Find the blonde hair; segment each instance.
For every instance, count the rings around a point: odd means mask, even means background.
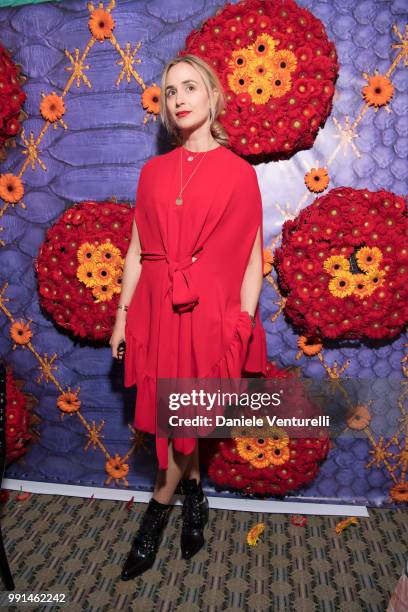
[[[167,110],[165,96],[165,90],[167,75],[171,67],[181,62],[187,63],[198,71],[201,75],[210,100],[210,91],[217,89],[219,93],[216,100],[215,106],[212,110],[212,116],[210,120],[210,131],[213,138],[221,145],[228,146],[228,136],[221,124],[217,119],[218,115],[226,106],[225,95],[220,81],[215,71],[201,58],[192,54],[187,54],[183,56],[177,56],[168,62],[165,66],[161,80],[161,93],[159,103],[159,110],[162,122],[169,133],[173,135],[174,139],[174,144],[179,145],[183,144],[183,140],[182,133],[172,121]]]

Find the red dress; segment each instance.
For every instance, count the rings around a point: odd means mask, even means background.
[[[263,253],[262,203],[256,172],[250,164],[222,145],[207,152],[183,193],[183,205],[177,205],[175,201],[180,192],[180,155],[183,163],[183,185],[187,181],[203,153],[192,161],[187,161],[187,151],[183,146],[150,159],[141,169],[136,198],[135,217],[141,245],[142,272],[128,308],[125,332],[126,344],[124,385],[128,387],[137,384],[137,392],[134,428],[156,434],[156,378],[240,378],[243,373],[266,373],[266,337],[256,308],[256,327],[252,328],[249,313],[241,311],[240,289],[259,225],[261,229],[261,248]],[[156,436],[156,451],[160,469],[168,469],[168,440]],[[174,448],[184,454],[192,454],[196,443],[195,438],[173,438]]]

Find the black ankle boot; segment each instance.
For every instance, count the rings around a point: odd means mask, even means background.
[[[181,489],[185,496],[182,511],[182,528],[180,544],[183,558],[188,560],[197,553],[203,546],[205,542],[203,532],[209,516],[209,504],[200,484],[195,478],[190,480],[184,479],[181,482]]]
[[[130,551],[121,572],[121,580],[128,580],[139,575],[151,567],[154,563],[159,545],[162,538],[163,532],[168,520],[168,516],[172,506],[159,503],[152,497],[148,506],[141,520],[141,524],[135,537]]]

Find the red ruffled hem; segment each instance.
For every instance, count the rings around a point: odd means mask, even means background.
[[[247,312],[241,311],[238,317],[232,340],[221,359],[211,367],[205,375],[199,373],[198,378],[241,378],[243,371],[258,372],[266,375],[266,355],[265,338],[253,345],[257,350],[252,354],[249,343],[261,322],[257,319],[257,326],[252,330],[251,320]],[[157,377],[146,374],[146,347],[127,331],[126,342],[124,386],[128,387],[137,384],[137,392],[135,414],[133,425],[136,429],[152,434],[156,434],[156,385]],[[168,438],[160,438],[156,435],[156,452],[160,469],[168,469]],[[173,446],[178,452],[188,455],[195,450],[196,438],[173,438]]]

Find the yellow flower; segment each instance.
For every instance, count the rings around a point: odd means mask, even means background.
[[[22,198],[24,194],[24,187],[22,182],[20,178],[10,173],[0,175],[0,198],[9,203],[15,203],[19,202]]]
[[[251,546],[253,546],[257,544],[259,540],[259,538],[264,531],[265,529],[265,524],[263,523],[259,523],[250,529],[247,535],[247,544]]]
[[[94,287],[92,292],[94,297],[96,298],[96,302],[100,302],[109,301],[113,298],[114,293],[116,292],[114,287],[111,285],[99,285],[95,287]]]
[[[264,56],[270,56],[274,54],[277,43],[271,36],[266,33],[261,33],[263,34],[258,35],[254,43],[250,47],[251,52],[256,55],[261,57]]]
[[[89,242],[85,242],[78,248],[77,253],[77,257],[78,261],[82,264],[84,263],[91,262],[93,259],[94,254],[97,250],[97,246]]]
[[[354,282],[355,284],[353,293],[359,297],[362,298],[372,294],[375,288],[370,284],[369,280],[368,275],[364,274],[355,274],[354,277]]]
[[[120,249],[113,245],[110,241],[107,241],[100,245],[99,245],[94,253],[93,260],[96,263],[106,263],[111,264],[116,263],[116,259],[120,261],[121,255]]]
[[[290,451],[288,445],[281,448],[277,447],[271,450],[267,451],[268,456],[270,464],[275,465],[282,465],[288,461],[290,457]]]
[[[102,286],[107,285],[111,283],[115,275],[115,270],[113,266],[107,263],[103,262],[104,263],[95,263],[94,276],[95,281],[97,285]]]
[[[85,286],[91,288],[97,286],[96,273],[96,265],[91,261],[79,265],[77,271],[76,276],[81,282],[85,284]]]
[[[375,289],[378,287],[383,285],[386,274],[385,270],[379,270],[374,269],[374,270],[369,271],[366,273],[367,281],[367,285],[371,288]]]
[[[286,70],[292,72],[296,69],[297,65],[297,59],[294,53],[288,50],[283,49],[273,54],[270,58],[270,62],[271,66],[275,69],[282,70]]]
[[[109,12],[106,11],[100,8],[93,11],[90,17],[88,22],[89,28],[93,37],[101,42],[111,37],[115,24],[113,19]]]
[[[289,437],[285,430],[277,427],[269,427],[267,431],[268,431],[268,437],[269,447],[272,449],[278,448],[281,449],[289,444]]]
[[[349,272],[343,271],[330,280],[329,285],[329,291],[336,297],[343,298],[348,296],[352,294],[355,286],[353,275]]]
[[[254,467],[258,469],[261,469],[267,467],[270,463],[270,461],[269,454],[265,452],[258,452],[257,456],[250,459],[249,458],[249,463]]]
[[[367,246],[359,249],[356,255],[357,264],[361,270],[366,271],[372,270],[378,268],[383,258],[381,250],[377,247],[367,247]]]
[[[327,272],[332,276],[336,276],[342,272],[349,272],[349,263],[347,259],[343,256],[339,255],[331,256],[324,261],[323,266],[326,272]]]
[[[268,81],[262,77],[255,77],[257,78],[252,78],[250,83],[246,89],[250,95],[252,99],[255,104],[265,104],[269,99],[271,94],[270,91],[270,87]]]
[[[270,96],[275,97],[280,97],[287,93],[290,89],[292,85],[291,79],[289,74],[282,70],[274,70],[273,76],[269,82],[269,88]]]
[[[235,443],[240,456],[248,461],[256,457],[258,453],[258,449],[256,447],[253,443],[253,438],[239,438],[235,439]]]

